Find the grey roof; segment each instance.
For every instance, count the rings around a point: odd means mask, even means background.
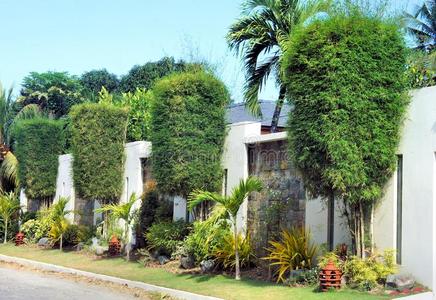
[[[239,103],[231,105],[229,107],[226,114],[227,122],[230,124],[247,121],[253,121],[260,122],[264,126],[270,126],[275,109],[276,101],[265,100],[261,100],[260,103],[262,114],[262,118],[257,118],[252,115],[245,107],[245,103]],[[280,115],[278,126],[282,127],[286,126],[288,115],[290,110],[290,106],[285,103],[282,108]]]

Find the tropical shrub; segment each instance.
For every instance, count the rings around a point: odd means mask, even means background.
[[[237,235],[237,243],[235,243],[235,236],[232,232],[227,232],[223,239],[222,243],[217,245],[213,253],[215,258],[215,261],[224,268],[234,270],[236,265],[235,252],[235,248],[238,247],[239,261],[241,268],[248,267],[254,264],[256,257],[253,250],[251,246],[250,235],[247,233],[244,237],[241,233]]]
[[[68,225],[63,235],[63,239],[64,245],[68,246],[72,246],[76,245],[81,242],[86,243],[93,237],[93,231],[91,227],[80,225],[72,224],[68,224]]]
[[[18,199],[16,195],[12,192],[7,194],[3,193],[0,194],[0,217],[2,222],[3,228],[3,242],[7,244],[8,236],[9,232],[8,231],[15,215],[15,220],[18,220],[18,214],[21,207]]]
[[[135,193],[132,193],[128,201],[124,203],[114,204],[108,204],[104,205],[100,208],[95,210],[96,213],[106,213],[108,217],[106,221],[117,223],[122,220],[124,224],[123,232],[121,238],[126,244],[129,240],[128,234],[129,228],[137,218],[138,214],[136,209],[134,210],[132,209],[135,203],[138,199]]]
[[[285,276],[289,275],[291,270],[302,269],[311,269],[314,263],[314,258],[317,253],[318,248],[311,240],[310,232],[301,227],[299,228],[295,227],[288,230],[282,230],[279,241],[269,241],[270,247],[266,249],[269,252],[268,256],[263,258],[270,261],[272,266],[276,267],[277,281],[285,282],[287,278]]]
[[[186,196],[195,189],[200,189],[210,191],[220,191],[222,178],[221,159],[226,131],[225,111],[229,99],[229,95],[224,84],[212,75],[202,71],[195,72],[174,74],[158,81],[153,88],[153,98],[151,113],[152,121],[151,140],[153,144],[153,154],[152,158],[153,170],[153,175],[157,182],[158,190],[166,194]]]
[[[368,16],[366,11],[352,5],[349,9],[340,10],[328,18],[317,20],[301,28],[292,38],[283,57],[283,74],[288,93],[288,98],[292,100],[293,109],[290,113],[288,130],[290,152],[295,165],[301,172],[306,187],[313,197],[319,196],[329,199],[329,206],[333,205],[335,199],[342,199],[355,251],[363,256],[366,226],[361,226],[369,216],[376,202],[381,198],[385,185],[395,170],[397,157],[396,153],[400,138],[400,132],[409,100],[407,92],[406,63],[406,50],[404,40],[398,24],[392,21],[382,19],[378,16]],[[333,247],[331,235],[329,247]]]
[[[214,217],[217,218],[230,217],[233,227],[233,233],[235,236],[234,241],[235,245],[234,249],[235,253],[235,279],[240,281],[240,272],[239,249],[238,244],[239,240],[237,236],[238,235],[237,222],[237,214],[244,200],[253,192],[260,192],[263,187],[262,183],[258,178],[250,176],[245,180],[241,179],[238,185],[232,191],[231,195],[223,195],[206,191],[196,190],[191,193],[189,197],[189,201],[188,205],[191,210],[198,205],[206,201],[210,201],[215,203],[214,211],[215,211]]]
[[[33,243],[37,242],[40,238],[47,236],[49,231],[50,227],[42,223],[41,220],[37,219],[30,219],[24,223],[20,226],[20,230],[24,233],[27,240]]]
[[[63,248],[63,241],[64,235],[68,228],[69,222],[66,216],[72,212],[66,209],[69,201],[69,198],[60,197],[57,202],[52,205],[48,210],[45,217],[50,224],[49,236],[53,245],[59,243],[59,249],[62,250]]]
[[[224,219],[219,222],[197,221],[193,223],[191,233],[186,238],[184,242],[184,246],[187,253],[188,254],[193,256],[196,262],[200,262],[209,259],[214,258],[216,249],[220,247],[224,248],[225,239],[231,234],[229,224]],[[234,253],[234,248],[230,250]]]
[[[71,145],[73,157],[73,173],[74,185],[79,197],[91,200],[95,199],[105,203],[118,199],[122,191],[123,185],[124,159],[125,161],[124,148],[128,113],[126,109],[116,107],[109,104],[103,104],[87,103],[74,106],[71,110],[70,114],[71,120]]]
[[[19,162],[18,167],[18,175],[20,184],[29,199],[39,199],[50,198],[54,196],[56,189],[56,180],[58,168],[58,156],[62,153],[64,145],[63,132],[62,134],[63,125],[60,121],[39,118],[19,121],[14,125],[15,151],[16,156]]]
[[[148,243],[148,249],[157,251],[158,253],[167,255],[171,256],[182,243],[185,238],[189,233],[190,228],[189,224],[182,221],[178,221],[174,222],[166,222],[156,223],[151,226],[146,234],[146,239]]]

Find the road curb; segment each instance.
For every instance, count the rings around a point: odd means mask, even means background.
[[[201,295],[179,290],[158,286],[137,281],[133,281],[111,276],[73,269],[52,264],[35,261],[22,258],[8,256],[0,254],[0,261],[9,263],[13,263],[42,270],[60,273],[71,274],[113,283],[123,285],[130,287],[142,289],[146,291],[163,293],[179,299],[194,300],[223,300],[223,299],[214,297]]]

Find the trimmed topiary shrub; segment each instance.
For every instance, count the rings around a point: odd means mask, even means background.
[[[41,199],[53,197],[56,190],[56,180],[58,168],[58,156],[62,153],[64,145],[63,130],[63,123],[60,121],[40,118],[35,119],[23,120],[15,124],[13,133],[15,141],[14,151],[18,160],[18,176],[21,188],[25,189],[26,196],[30,199]]]
[[[404,41],[398,26],[395,22],[368,15],[356,6],[348,10],[323,20],[317,20],[297,33],[289,43],[283,60],[283,72],[289,97],[294,107],[289,116],[289,142],[291,155],[297,168],[302,172],[306,188],[315,196],[329,197],[331,206],[335,197],[343,200],[345,207],[344,214],[348,219],[355,248],[361,255],[364,246],[366,226],[361,226],[360,217],[367,221],[375,204],[381,197],[386,184],[396,167],[396,153],[400,138],[400,131],[409,99],[407,93],[407,83],[405,74],[406,62],[406,50]]]
[[[88,103],[78,105],[73,107],[70,112],[71,124],[71,147],[73,155],[73,172],[74,184],[79,197],[86,199],[98,200],[103,203],[113,200],[118,199],[122,191],[125,155],[124,154],[124,145],[126,137],[126,133],[128,110],[107,104],[100,104]]]
[[[222,174],[221,167],[221,159],[226,131],[225,110],[229,100],[229,94],[224,84],[212,75],[203,71],[173,74],[157,82],[153,90],[154,98],[152,106],[152,121],[151,140],[153,144],[153,174],[160,192],[175,195],[186,196],[195,189],[199,189],[211,191],[218,191],[221,187]]]

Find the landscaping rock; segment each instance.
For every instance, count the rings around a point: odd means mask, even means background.
[[[169,262],[170,260],[169,258],[163,255],[159,256],[158,255],[158,260],[161,265],[163,265]]]
[[[404,274],[397,274],[395,275],[388,275],[386,282],[386,286],[390,288],[394,289],[400,292],[404,291],[405,290],[409,290],[413,288],[415,284],[415,280],[413,276]]]
[[[83,242],[79,242],[75,247],[76,249],[76,251],[82,251],[84,248],[85,244]]]
[[[94,249],[95,253],[97,256],[101,256],[105,254],[104,253],[108,250],[104,247],[100,246],[95,246]]]
[[[200,265],[202,272],[206,273],[210,272],[214,269],[215,265],[215,264],[214,260],[205,260],[201,262]]]
[[[49,239],[44,237],[45,238],[41,238],[38,242],[37,245],[40,247],[47,247],[51,244],[50,243]]]
[[[185,269],[191,269],[195,267],[195,260],[193,256],[191,255],[187,255],[189,256],[181,256],[180,261],[181,267]]]

